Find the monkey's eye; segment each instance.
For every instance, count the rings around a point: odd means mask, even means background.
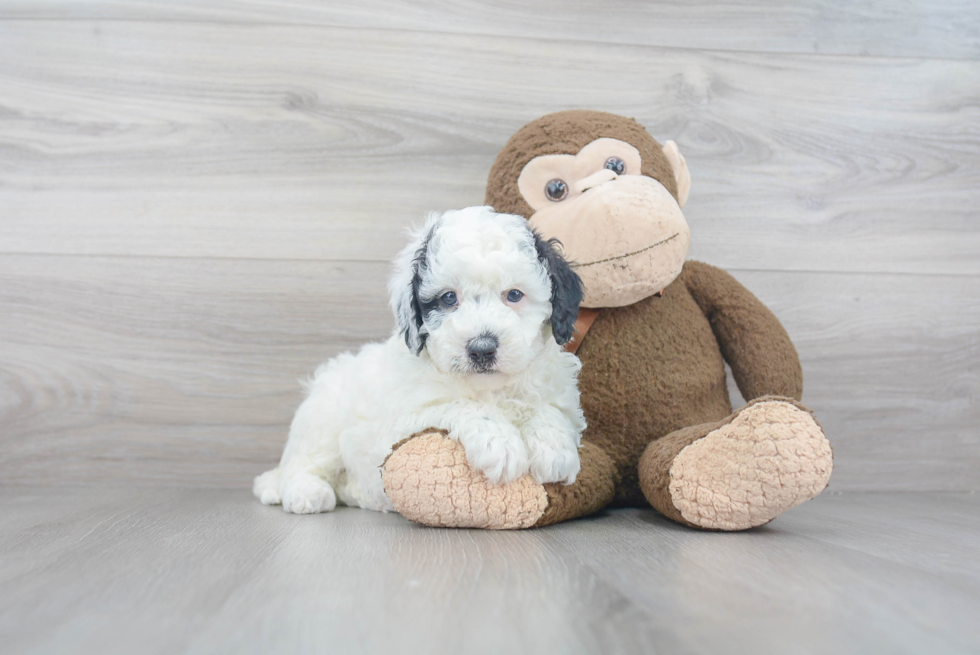
[[[611,170],[618,175],[623,175],[627,169],[624,161],[617,157],[611,157],[606,160],[603,168]]]
[[[452,307],[457,305],[458,301],[456,293],[450,291],[444,294],[440,298],[440,300],[444,306],[448,307]]]
[[[524,294],[519,290],[515,289],[511,289],[507,294],[506,298],[508,302],[515,303],[519,302],[523,298]]]
[[[557,202],[563,200],[568,194],[568,186],[562,179],[553,179],[546,184],[545,191],[549,200]]]

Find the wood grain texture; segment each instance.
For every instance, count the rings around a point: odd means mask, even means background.
[[[293,411],[302,398],[300,380],[309,376],[320,362],[369,340],[386,338],[393,324],[383,292],[387,266],[377,264],[292,261],[0,256],[0,304],[6,309],[0,316],[0,410],[2,467],[20,481],[122,478],[155,482],[239,486],[278,456]]]
[[[15,484],[117,481],[240,488],[277,457],[304,377],[326,357],[387,335],[392,325],[383,291],[388,260],[403,243],[402,229],[431,210],[481,203],[487,171],[498,149],[518,126],[546,112],[578,106],[634,115],[657,137],[678,140],[695,179],[687,214],[694,235],[691,257],[730,269],[784,320],[804,360],[806,395],[836,447],[835,489],[977,490],[980,486],[980,321],[976,301],[980,276],[980,16],[969,3],[736,3],[554,3],[291,2],[65,2],[0,3],[0,477]]]
[[[113,0],[74,2],[67,0],[6,0],[0,7],[0,20],[83,19],[107,21],[198,22],[216,25],[239,24],[291,24],[449,33],[660,46],[690,49],[871,56],[980,58],[980,19],[971,0],[946,0],[939,2],[876,0],[842,3],[829,0],[802,0],[794,2],[767,0],[742,0],[719,3],[708,0],[662,0],[657,2],[549,0],[530,3],[511,0],[442,2],[374,0],[351,3],[325,3],[314,0],[207,1]]]
[[[7,255],[0,257],[0,409],[0,478],[12,483],[126,480],[139,483],[247,487],[249,479],[277,460],[292,413],[302,397],[299,382],[327,358],[367,341],[386,338],[393,326],[385,298],[386,263]],[[980,377],[975,363],[980,360],[980,279],[972,276],[917,276],[735,271],[736,277],[770,306],[785,324],[800,353],[805,373],[805,401],[816,411],[836,450],[835,490],[980,490]]]
[[[949,274],[980,274],[980,228],[975,211],[980,184],[980,62],[722,52],[566,41],[292,25],[67,21],[0,21],[2,122],[0,126],[1,252],[221,257],[388,260],[401,242],[400,229],[427,211],[482,203],[487,172],[498,149],[518,126],[539,115],[572,106],[602,109],[635,116],[657,137],[678,140],[695,178],[687,210],[693,233],[692,256],[727,268]]]
[[[980,648],[976,612],[980,604],[980,573],[975,556],[980,541],[976,517],[980,496],[973,494],[826,494],[761,528],[737,535],[691,531],[646,510],[618,510],[550,528],[512,533],[421,528],[396,515],[343,508],[326,515],[294,516],[257,504],[246,492],[89,487],[81,489],[0,489],[0,590],[0,629],[7,653],[266,653],[270,652],[541,653],[840,653],[844,652],[971,653]]]

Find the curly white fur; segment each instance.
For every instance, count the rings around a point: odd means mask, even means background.
[[[398,329],[386,342],[364,345],[357,354],[345,353],[320,366],[309,384],[309,394],[295,415],[279,466],[255,478],[253,491],[262,504],[281,504],[288,513],[313,513],[333,510],[337,503],[384,511],[393,509],[383,490],[380,468],[395,443],[428,427],[444,429],[464,446],[469,463],[495,483],[507,483],[529,472],[539,482],[573,482],[579,470],[578,448],[585,425],[576,382],[580,364],[576,356],[563,352],[551,334],[552,278],[523,217],[495,213],[487,206],[431,215],[397,258],[390,288]],[[476,363],[467,348],[474,340],[490,335],[498,345],[490,363]],[[441,300],[448,291],[456,295],[456,304],[449,306]],[[509,292],[516,289],[524,294],[517,302]]]

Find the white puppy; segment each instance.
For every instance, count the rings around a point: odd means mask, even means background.
[[[265,504],[281,504],[288,513],[330,512],[337,503],[377,510],[393,509],[383,490],[380,468],[395,443],[429,427],[443,429],[463,445],[468,461],[494,483],[507,483],[528,472],[539,482],[573,482],[580,468],[577,450],[585,424],[576,383],[580,362],[559,347],[570,339],[582,295],[581,282],[552,244],[533,234],[522,217],[494,213],[490,207],[475,207],[431,216],[397,258],[389,289],[398,328],[387,342],[364,345],[357,354],[344,353],[320,366],[309,385],[309,394],[296,413],[279,466],[255,478],[253,492]]]

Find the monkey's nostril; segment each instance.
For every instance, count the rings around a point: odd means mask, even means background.
[[[601,185],[618,177],[617,172],[605,168],[582,179],[575,183],[574,190],[580,193],[584,193],[590,189]]]

